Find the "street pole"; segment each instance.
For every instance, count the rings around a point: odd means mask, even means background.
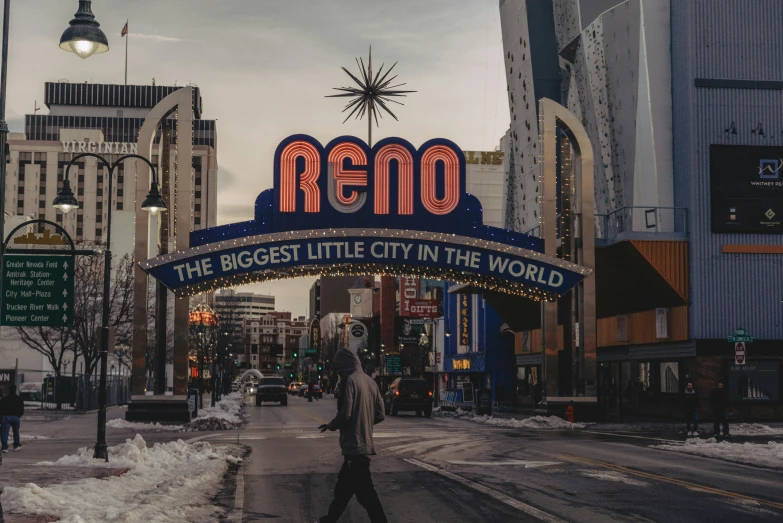
[[[3,241],[0,241],[0,267],[2,267],[3,261],[3,246],[5,238],[4,227],[5,220],[6,178],[6,174],[7,160],[6,156],[8,129],[5,119],[6,113],[6,99],[7,91],[6,87],[9,32],[10,4],[10,0],[4,0],[3,28],[2,41],[2,63],[0,66],[0,233]],[[0,501],[0,523],[4,523],[3,509]],[[2,456],[0,456],[0,464],[2,464]],[[0,488],[0,497],[3,491]]]
[[[145,157],[135,154],[123,155],[111,165],[103,156],[93,153],[82,153],[73,157],[69,162],[66,168],[63,186],[55,199],[54,206],[62,211],[67,212],[79,206],[69,188],[69,178],[70,168],[82,158],[87,157],[96,158],[106,168],[108,177],[108,198],[106,248],[104,252],[104,270],[101,339],[100,362],[100,374],[98,404],[98,417],[97,438],[94,447],[93,459],[102,459],[108,462],[108,453],[105,439],[106,427],[107,364],[109,339],[111,264],[112,260],[111,247],[111,224],[112,210],[111,199],[113,183],[113,175],[118,165],[128,159],[134,158],[142,160],[149,165],[152,173],[151,191],[147,199],[156,204],[154,212],[166,209],[165,202],[160,201],[160,196],[157,192],[157,179],[155,173],[155,168]],[[147,200],[142,203],[142,209],[146,210]]]

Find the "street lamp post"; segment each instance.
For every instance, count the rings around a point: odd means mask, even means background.
[[[112,259],[111,248],[111,226],[112,208],[111,201],[113,176],[117,166],[127,159],[134,158],[139,159],[147,163],[153,175],[149,192],[140,208],[153,214],[167,209],[166,204],[158,191],[158,182],[155,167],[151,162],[142,156],[135,154],[123,155],[111,164],[103,157],[94,153],[81,153],[72,158],[66,168],[63,184],[53,202],[54,207],[65,213],[77,208],[79,204],[70,187],[69,176],[70,168],[82,157],[93,157],[101,161],[108,172],[108,200],[106,246],[104,257],[103,306],[101,336],[99,402],[97,440],[95,444],[93,458],[108,461],[107,445],[105,440],[106,420],[107,360],[109,338],[111,263]]]
[[[6,177],[7,165],[7,139],[9,130],[5,118],[6,114],[8,46],[9,42],[10,0],[4,0],[2,38],[2,45],[0,71],[0,234],[4,240],[5,222]],[[95,20],[90,8],[90,1],[80,1],[78,14],[84,15],[83,22],[91,21],[88,25],[93,27],[91,34],[77,31],[73,33],[78,37],[74,42],[78,49],[85,49],[87,43],[93,48],[92,52],[81,58],[86,58],[95,52],[103,52],[108,51],[108,43],[104,34],[99,28],[99,24]],[[92,46],[96,39],[102,37],[104,48],[99,45]],[[0,266],[2,265],[3,247],[3,242],[0,242]],[[0,523],[4,522],[2,506],[0,502]],[[68,29],[73,29],[75,18]],[[3,459],[0,455],[0,465]],[[61,37],[61,46],[64,41]]]

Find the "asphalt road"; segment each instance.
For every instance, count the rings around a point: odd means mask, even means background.
[[[645,522],[783,521],[783,472],[648,448],[661,441],[637,435],[605,434],[590,430],[568,431],[505,429],[465,421],[400,414],[375,427],[377,454],[372,460],[373,479],[390,522],[498,522],[502,521]],[[242,431],[205,436],[209,442],[240,442],[251,450],[237,477],[237,521],[313,522],[326,512],[341,462],[337,433],[318,433],[317,426],[330,420],[337,406],[331,398],[312,403],[292,396],[287,407],[270,404],[259,407],[248,404],[249,423]],[[340,522],[367,522],[363,508],[353,499]]]

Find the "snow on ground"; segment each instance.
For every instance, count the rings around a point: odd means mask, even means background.
[[[129,468],[125,474],[104,479],[88,478],[43,488],[31,483],[21,487],[6,487],[2,496],[2,503],[6,513],[58,516],[62,523],[102,523],[108,521],[146,521],[160,523],[170,523],[217,521],[219,510],[209,502],[219,489],[229,465],[242,460],[232,455],[229,447],[213,447],[207,442],[188,444],[181,440],[149,446],[139,434],[133,439],[109,448],[110,462],[92,460],[93,448],[80,448],[76,454],[65,456],[54,462],[42,462],[37,465],[52,467],[64,466],[118,468]]]
[[[743,436],[768,435],[779,435],[783,434],[783,426],[771,427],[767,425],[755,423],[739,423],[735,424],[730,424],[729,430],[731,435]]]
[[[438,416],[463,419],[474,422],[489,425],[507,428],[540,429],[557,429],[555,430],[582,428],[586,426],[584,423],[570,423],[556,416],[536,416],[523,419],[496,417],[485,415],[479,416],[467,411],[458,408],[455,412],[440,411],[436,411]]]
[[[118,429],[131,429],[139,431],[178,431],[183,430],[183,425],[167,425],[156,423],[129,422],[123,419],[119,418],[117,419],[113,419],[107,422],[106,426],[109,428]]]
[[[186,426],[186,430],[202,431],[209,430],[231,430],[239,428],[243,424],[242,411],[244,397],[242,393],[235,392],[223,397],[221,401],[217,403],[215,407],[206,407],[199,409],[197,418],[193,420]]]
[[[765,444],[755,443],[732,443],[728,441],[719,442],[714,438],[705,439],[693,438],[688,440],[683,444],[672,444],[652,446],[652,448],[703,456],[727,461],[772,468],[783,469],[783,443],[769,442]]]
[[[627,485],[644,487],[648,486],[648,483],[634,479],[626,475],[619,472],[607,470],[581,470],[579,474],[590,478],[613,482],[618,483],[622,483]]]

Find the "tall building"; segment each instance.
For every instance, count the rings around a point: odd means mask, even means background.
[[[260,317],[246,318],[243,323],[243,332],[245,343],[245,361],[250,369],[256,369],[270,373],[281,371],[286,363],[294,365],[293,359],[293,352],[299,348],[299,339],[307,333],[307,325],[304,317],[291,318],[291,312],[277,312],[273,311]]]
[[[777,23],[783,16],[783,4],[775,1],[709,0],[555,0],[551,2],[499,0],[512,126],[504,140],[506,183],[504,219],[508,227],[539,235],[538,100],[547,96],[565,106],[581,121],[593,145],[595,200],[598,397],[604,411],[667,414],[669,404],[691,380],[703,392],[726,382],[732,409],[744,404],[753,417],[781,416],[781,364],[783,360],[783,326],[780,301],[783,294],[783,183],[780,172],[783,167],[783,73],[767,65],[776,61],[783,42]],[[528,390],[541,369],[540,319],[517,308],[515,317],[499,306],[498,311],[517,334],[518,391]],[[579,326],[569,333],[571,315],[561,308],[560,375],[573,377],[560,382],[560,395],[579,394],[583,386],[571,361],[580,359]],[[559,133],[558,182],[574,175],[567,133]],[[726,340],[740,327],[753,337],[744,366],[735,363],[734,345]],[[706,400],[700,407],[710,416]]]
[[[464,151],[466,162],[466,189],[468,193],[477,197],[482,205],[484,224],[493,227],[503,227],[502,205],[504,190],[504,178],[503,157],[504,153],[499,151]]]
[[[236,316],[243,319],[258,319],[266,315],[275,310],[275,298],[274,296],[248,292],[239,292],[229,289],[217,292],[214,297],[215,307],[216,312],[220,315],[221,311],[230,312],[232,316]]]
[[[350,295],[348,291],[353,285],[357,278],[356,276],[322,276],[315,281],[311,287],[309,301],[310,305],[309,316],[312,318],[318,317],[323,318],[330,313],[336,312],[343,313],[350,311]]]
[[[132,204],[136,189],[136,172],[127,172],[136,162],[125,162],[117,168],[112,195],[107,195],[106,171],[95,158],[85,157],[69,171],[71,187],[79,203],[79,209],[65,215],[53,208],[51,204],[62,184],[66,166],[73,157],[84,152],[98,153],[111,162],[123,155],[138,152],[137,137],[146,116],[157,103],[178,87],[93,84],[86,83],[46,82],[44,100],[50,114],[26,114],[24,132],[9,134],[10,157],[7,176],[5,210],[12,215],[27,215],[61,224],[75,241],[100,242],[105,240],[109,196],[113,210],[113,243],[130,239],[120,252],[129,252],[132,247],[134,210]],[[193,109],[195,114],[192,165],[193,189],[192,230],[216,225],[217,197],[217,149],[216,120],[202,120],[202,101],[199,88],[194,88]],[[173,116],[166,121],[171,127],[170,173],[176,172],[177,119]],[[161,133],[159,129],[154,142],[151,162],[157,165]]]

